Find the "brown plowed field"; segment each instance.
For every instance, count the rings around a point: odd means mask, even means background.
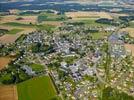
[[[0,100],[18,100],[17,90],[16,86],[11,86],[13,85],[9,86],[0,86]]]

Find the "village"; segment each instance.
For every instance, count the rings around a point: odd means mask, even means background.
[[[134,30],[133,0],[60,0],[7,0],[3,1],[0,1],[0,100],[134,100]]]
[[[118,33],[115,29],[115,27],[110,27],[103,30],[103,28],[93,28],[83,27],[83,25],[79,25],[73,26],[75,25],[66,24],[58,29],[50,35],[47,31],[36,31],[29,34],[21,36],[15,43],[6,45],[4,46],[1,44],[2,49],[0,54],[4,56],[9,55],[14,56],[18,56],[12,62],[9,66],[9,68],[12,72],[11,76],[13,76],[13,81],[9,80],[0,80],[6,84],[14,83],[23,81],[33,77],[39,76],[44,74],[47,75],[51,75],[59,91],[59,96],[61,93],[63,97],[67,99],[80,99],[97,98],[102,91],[99,91],[100,88],[108,87],[108,86],[122,90],[128,94],[134,95],[134,87],[132,84],[134,83],[133,78],[134,72],[133,59],[134,59],[131,55],[131,52],[126,51],[124,45],[125,40],[127,40],[123,38],[128,36],[127,32],[122,32]],[[107,31],[113,33],[109,36],[99,40],[93,40],[91,31]],[[24,76],[19,78],[19,81],[16,80],[16,73],[20,74],[24,74]],[[8,74],[8,66],[6,70],[1,71],[1,74],[6,73],[0,77]],[[39,68],[34,68],[33,64],[40,64]],[[13,68],[14,65],[18,68]],[[8,51],[7,53],[4,51]]]

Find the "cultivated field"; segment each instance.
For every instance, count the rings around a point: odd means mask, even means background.
[[[19,32],[15,34],[6,34],[0,37],[0,43],[5,44],[13,43],[23,34],[27,34],[36,30],[32,28],[23,28],[23,31]]]
[[[62,22],[58,21],[45,21],[44,24],[56,26],[61,26],[62,24]]]
[[[44,76],[40,77],[37,77],[21,83],[17,85],[18,95],[18,99],[21,100],[52,100],[52,99],[52,98],[56,96],[56,91],[51,80],[48,76]],[[57,100],[58,99],[54,99],[53,100]]]
[[[0,100],[18,100],[18,98],[16,86],[0,86]]]
[[[77,12],[67,12],[64,14],[68,17],[73,17],[71,18],[75,19],[78,18],[76,19],[81,18],[105,18],[112,19],[112,18],[109,13],[103,12],[87,12],[83,11],[79,11]]]
[[[120,31],[123,31],[128,32],[131,37],[134,37],[134,28],[125,28]]]
[[[17,22],[27,24],[31,22],[32,23],[36,23],[37,21],[37,16],[21,16],[13,15],[9,15],[7,16],[3,16],[0,21],[0,25],[1,24],[9,22]],[[18,20],[17,19],[17,18],[22,18]]]
[[[8,26],[0,25],[0,29],[4,29],[9,30],[14,29],[14,27]]]
[[[125,47],[127,51],[131,52],[134,57],[134,45],[132,44],[125,44]]]
[[[16,34],[12,35],[10,34],[6,34],[0,37],[0,43],[5,44],[14,43],[16,39],[20,37],[21,34]]]
[[[119,13],[121,14],[117,13],[110,13],[111,16],[115,18],[118,18],[120,16],[128,16],[128,14]]]
[[[8,66],[8,62],[9,64],[12,59],[13,58],[8,57],[0,57],[0,70],[4,68],[4,66],[5,68],[7,64]],[[1,100],[1,99],[0,98],[0,100]]]

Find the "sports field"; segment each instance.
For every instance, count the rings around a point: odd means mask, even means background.
[[[18,95],[18,100],[53,100],[51,99],[57,100],[56,98],[56,94],[57,94],[55,89],[50,78],[51,77],[46,76],[42,76],[40,77],[34,78],[24,82],[17,85]]]

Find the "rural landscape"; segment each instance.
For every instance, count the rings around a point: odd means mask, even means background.
[[[0,0],[0,100],[134,100],[134,0]]]

